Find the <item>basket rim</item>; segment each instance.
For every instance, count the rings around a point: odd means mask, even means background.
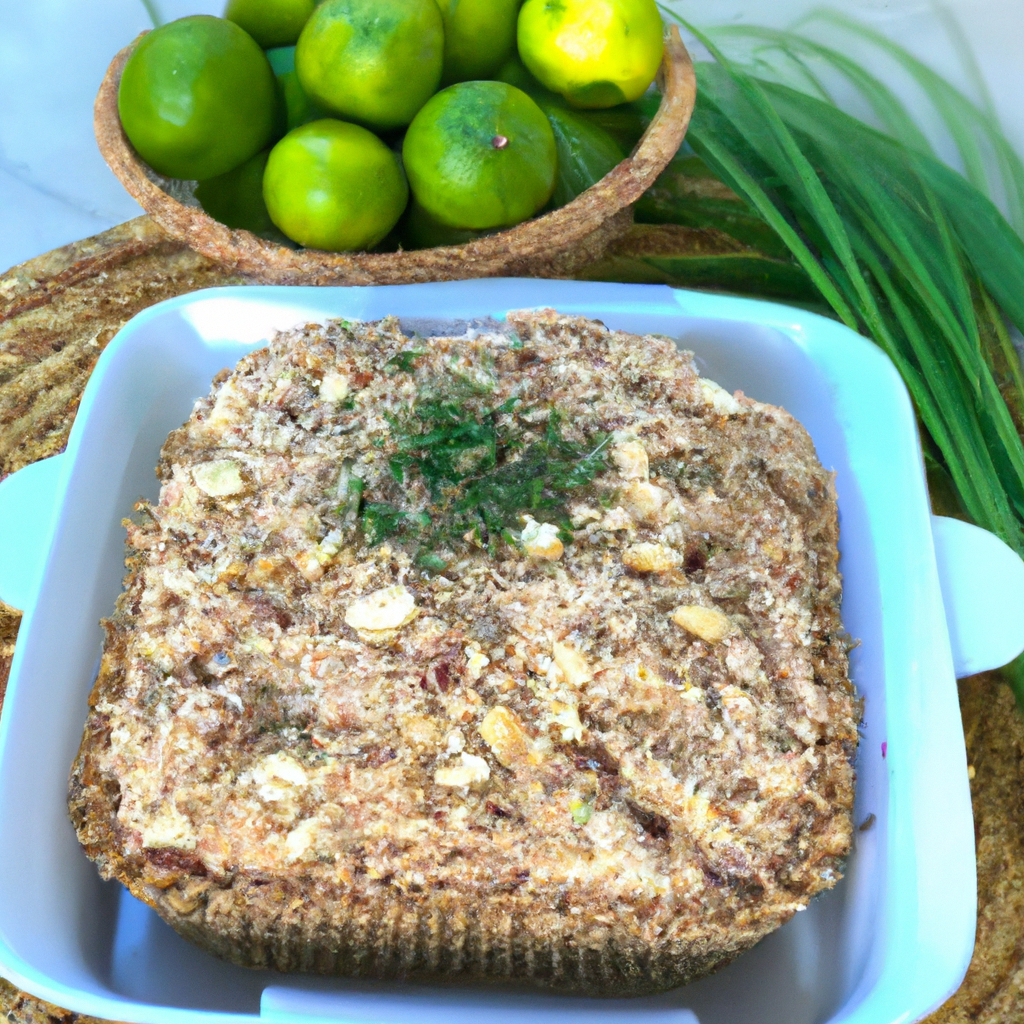
[[[489,276],[530,259],[547,260],[578,245],[638,199],[677,153],[687,130],[696,98],[696,78],[690,56],[674,24],[666,35],[663,59],[659,74],[663,92],[660,107],[632,153],[588,189],[562,207],[511,228],[458,245],[380,253],[290,249],[241,229],[231,230],[197,207],[187,206],[168,194],[149,176],[153,173],[133,148],[122,127],[118,111],[118,91],[124,66],[145,32],[117,53],[105,73],[94,106],[94,130],[101,155],[121,183],[165,232],[218,263],[269,281],[281,283],[371,283],[428,280],[443,269],[446,276]]]

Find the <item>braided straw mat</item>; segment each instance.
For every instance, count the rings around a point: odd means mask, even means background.
[[[141,217],[95,237],[63,247],[14,268],[0,277],[0,477],[63,449],[83,389],[100,351],[130,317],[156,302],[198,289],[246,282],[163,235],[148,217]],[[1013,1024],[1024,1021],[1024,726],[1008,686],[989,673],[960,682],[960,698],[969,762],[978,854],[979,916],[976,950],[961,990],[929,1019],[929,1024]],[[93,1020],[40,1001],[0,979],[0,1012],[13,1024],[92,1024]],[[0,697],[6,684],[19,623],[19,614],[0,603]]]

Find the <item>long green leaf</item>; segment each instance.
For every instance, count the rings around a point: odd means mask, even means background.
[[[792,228],[791,221],[807,224],[828,254],[815,260],[845,294],[844,306],[855,311],[868,330],[890,353],[903,352],[921,366],[945,415],[931,423],[973,513],[991,524],[1006,539],[1022,543],[1014,511],[1024,478],[1024,450],[980,349],[979,332],[959,250],[938,201],[918,177],[910,151],[811,98],[779,86],[747,82],[736,68],[700,69],[706,104],[713,104],[772,173],[767,176],[782,180],[791,199],[789,215],[773,202],[774,215]],[[877,251],[875,283],[886,291],[878,276],[888,262],[917,307],[925,312],[929,348],[920,348],[921,331],[909,325],[906,302],[896,303],[890,288],[888,310],[880,306],[850,247],[849,211],[857,205],[871,212],[861,218]],[[823,129],[848,128],[854,123],[869,151],[889,147],[883,154],[899,170],[879,176],[873,165],[866,174],[862,153],[837,148],[834,133]],[[782,117],[780,95],[791,104],[815,105],[815,121],[791,131],[793,120]],[[721,138],[710,138],[695,111],[694,146],[707,148],[722,166],[730,163],[721,153]],[[775,127],[767,145],[756,120],[764,104],[769,103],[786,136]],[[813,153],[818,169],[812,172],[821,192],[808,185],[799,161],[791,162],[791,141],[800,151],[805,168],[812,166],[803,152]],[[817,173],[841,193],[836,200],[847,208],[846,223],[838,233],[833,222],[841,216]],[[885,186],[902,171],[903,188],[893,191]],[[943,390],[940,383],[951,374],[953,387]],[[734,180],[740,177],[737,166],[728,168]],[[751,195],[750,183],[745,183],[743,194]],[[939,349],[948,354],[936,363]],[[977,492],[975,479],[984,484]]]
[[[928,319],[918,293],[913,296],[917,310],[913,309],[881,266],[874,266],[874,277],[885,290],[890,303],[899,320],[917,362],[927,380],[945,430],[940,430],[935,420],[924,414],[924,404],[918,395],[916,399],[926,426],[938,441],[943,432],[947,437],[946,450],[955,452],[960,457],[949,461],[951,471],[970,514],[1009,540],[1016,538],[1017,545],[1024,545],[1024,534],[1003,488],[999,485],[1002,478],[995,460],[1001,447],[991,443],[981,418],[987,405],[978,393],[978,381],[957,372],[960,361],[948,350],[956,345],[957,338],[947,338],[948,347],[939,345],[934,334],[924,335],[920,325]],[[882,250],[892,255],[891,245],[869,215],[862,218],[866,227]],[[968,473],[965,466],[977,466],[982,472]]]
[[[993,203],[956,172],[938,161],[918,160],[910,170],[901,148],[890,139],[839,111],[826,114],[818,102],[796,91],[773,85],[767,87],[772,100],[803,139],[831,140],[852,152],[876,176],[884,167],[888,186],[905,191],[907,182],[913,180],[915,172],[935,192],[963,250],[966,259],[1017,327],[1024,331],[1024,242],[1019,238]]]
[[[1017,505],[1024,497],[1024,446],[983,356],[974,305],[959,242],[955,239],[947,208],[923,176],[936,166],[924,157],[902,155],[886,137],[867,135],[863,126],[837,111],[830,121],[830,133],[820,148],[832,147],[830,167],[833,178],[844,177],[848,193],[859,193],[876,228],[876,242],[888,244],[887,256],[917,290],[923,304],[946,339],[964,377],[972,383],[980,415],[986,420],[989,440],[999,452],[998,463],[1006,467],[1000,476]],[[865,175],[857,163],[843,171],[841,159],[856,138],[873,143],[873,173]],[[781,109],[817,101],[777,88],[769,92]],[[901,160],[904,195],[896,192],[884,163],[895,155]],[[906,190],[917,180],[919,215],[905,201]],[[1024,249],[1010,231],[1007,237],[1012,249]]]
[[[987,290],[979,282],[976,288],[984,313],[985,324],[995,339],[995,346],[983,346],[983,352],[989,359],[989,363],[994,375],[1004,373],[1008,380],[1007,390],[1015,401],[1011,410],[1019,432],[1024,431],[1024,366],[1019,352],[1015,349],[1000,311]],[[998,353],[998,362],[992,358],[992,348]],[[1006,402],[1010,407],[1010,398]]]
[[[840,51],[794,33],[754,26],[730,25],[716,28],[708,33],[714,38],[747,38],[759,41],[769,46],[795,66],[798,61],[804,77],[812,82],[820,98],[830,98],[817,76],[813,76],[799,58],[803,56],[818,58],[834,68],[852,84],[870,105],[888,132],[901,140],[908,146],[933,155],[932,146],[895,93],[878,78]]]
[[[839,28],[867,41],[896,61],[911,75],[928,97],[952,138],[963,161],[967,179],[982,193],[989,194],[989,180],[983,154],[977,142],[978,134],[995,154],[1008,207],[1008,214],[1018,233],[1024,231],[1024,164],[1009,145],[998,123],[988,112],[971,101],[937,73],[905,49],[875,30],[837,11],[822,8],[810,13],[803,23],[822,22],[832,29]]]
[[[947,388],[930,388],[927,397],[919,393],[915,395],[915,403],[927,428],[942,449],[956,451],[962,457],[946,462],[965,508],[972,517],[1019,547],[1024,544],[1024,537],[1019,522],[998,485],[994,466],[979,425],[974,417],[950,415],[949,403],[958,400],[955,374],[946,377]],[[923,363],[924,375],[933,383],[935,376],[944,376],[941,360],[937,359],[932,340],[921,329],[917,312],[907,302],[892,279],[881,266],[875,266],[875,277],[885,292],[915,355]]]
[[[954,171],[938,163],[922,165],[921,174],[935,190],[964,250],[966,257],[987,288],[1018,329],[1024,330],[1024,244],[992,202],[975,189]]]
[[[1024,447],[981,350],[978,326],[960,244],[953,236],[952,222],[938,196],[923,176],[936,165],[923,157],[902,155],[890,139],[870,134],[857,122],[837,112],[830,122],[830,132],[820,148],[835,148],[829,167],[834,178],[842,174],[838,157],[846,153],[855,136],[873,144],[872,174],[864,174],[858,166],[846,171],[846,183],[849,194],[860,193],[869,212],[862,219],[871,221],[877,243],[887,246],[886,255],[913,288],[956,360],[958,374],[972,386],[972,399],[985,426],[986,437],[994,452],[1004,487],[1018,505],[1024,493]],[[779,105],[815,103],[808,98],[776,89],[770,92]],[[890,181],[894,156],[901,160],[904,195],[898,194]],[[920,215],[905,200],[906,191],[916,183]],[[1010,245],[1017,249],[1021,243],[1010,234]]]
[[[716,168],[726,183],[738,194],[744,196],[752,206],[779,235],[828,303],[848,326],[856,328],[857,320],[852,310],[845,301],[836,286],[807,245],[755,178],[722,142],[720,133],[713,130],[702,132],[698,129],[693,135],[695,146],[703,157]],[[708,103],[703,103],[701,113],[710,120],[711,111]]]
[[[754,117],[745,117],[748,141],[764,160],[772,164],[776,172],[788,186],[798,194],[818,228],[825,234],[833,251],[852,282],[864,309],[864,315],[873,331],[885,330],[879,319],[868,287],[861,275],[842,221],[815,170],[774,108],[758,81],[732,67],[710,38],[691,25],[682,24],[706,46],[740,93],[730,106],[737,111],[741,105],[734,101],[741,98],[749,104]],[[717,95],[724,96],[723,82],[719,81]]]

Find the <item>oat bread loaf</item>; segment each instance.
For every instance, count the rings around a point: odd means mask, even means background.
[[[594,994],[628,995],[674,987],[731,960],[836,882],[850,842],[858,703],[847,677],[834,491],[805,431],[789,414],[706,382],[669,339],[628,335],[551,311],[510,314],[506,326],[455,338],[406,336],[396,320],[297,327],[223,373],[162,450],[160,499],[129,524],[128,575],[112,619],[70,790],[70,811],[81,842],[105,878],[118,878],[184,935],[216,954],[250,967],[383,977],[513,980]]]

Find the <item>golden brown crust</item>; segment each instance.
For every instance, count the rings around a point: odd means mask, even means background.
[[[200,207],[183,204],[163,190],[131,146],[120,125],[116,98],[121,73],[135,43],[119,52],[110,65],[95,102],[94,128],[101,153],[121,182],[167,233],[218,263],[271,284],[390,284],[500,276],[564,276],[599,257],[610,241],[628,229],[632,219],[630,207],[652,183],[676,153],[685,134],[696,98],[696,80],[689,56],[674,26],[666,41],[663,75],[664,100],[633,154],[566,206],[517,227],[461,245],[391,253],[328,253],[315,250],[291,250],[242,230],[232,231],[205,214]]]
[[[106,877],[117,877],[183,933],[212,951],[245,965],[366,975],[513,978],[566,989],[622,994],[669,988],[731,959],[835,882],[849,843],[857,704],[849,687],[838,606],[835,499],[806,434],[788,415],[703,382],[669,341],[635,337],[548,312],[509,315],[514,333],[410,343],[394,321],[301,328],[242,360],[163,448],[161,498],[129,532],[132,553],[71,784],[70,809],[81,840]],[[447,563],[442,576],[417,569],[415,533],[375,545],[348,520],[342,484],[357,475],[364,505],[443,520],[445,505],[431,504],[424,462],[398,482],[404,434],[440,395],[457,396],[460,413],[514,439],[503,457],[513,467],[551,433],[578,452],[608,450],[599,472],[567,498],[573,541],[529,517],[519,530],[447,535],[431,551]],[[486,459],[486,438],[459,456]]]

